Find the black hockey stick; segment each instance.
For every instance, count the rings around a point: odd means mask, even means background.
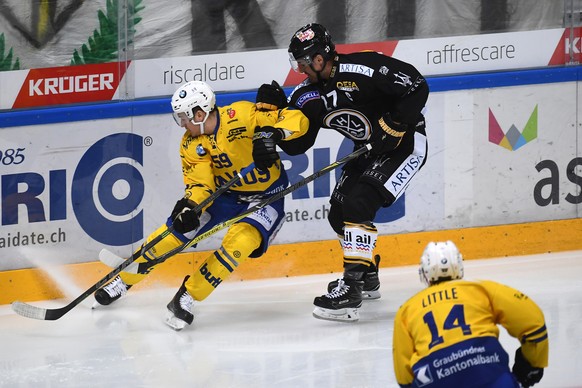
[[[124,261],[116,268],[67,305],[61,308],[53,309],[42,308],[18,301],[12,302],[12,308],[16,313],[25,317],[41,320],[56,320],[60,318],[80,303],[98,289],[105,285],[118,274],[131,264],[145,252],[154,247],[157,243],[170,234],[174,229],[172,225],[165,230],[149,242],[143,246],[141,250],[135,252],[131,257]],[[195,208],[194,211],[199,212],[207,205],[218,197],[239,181],[255,167],[253,163],[245,168],[229,181],[219,188]]]
[[[341,165],[351,160],[356,158],[371,149],[371,145],[367,144],[341,159],[325,167],[304,179],[271,196],[256,204],[237,216],[225,221],[219,223],[209,230],[198,235],[184,245],[175,248],[153,260],[142,263],[132,268],[132,273],[144,273],[153,266],[165,261],[172,256],[196,244],[202,240],[219,231],[230,226],[253,213],[278,200],[288,194],[335,169]],[[113,267],[122,263],[125,260],[109,252],[99,258],[106,264]]]

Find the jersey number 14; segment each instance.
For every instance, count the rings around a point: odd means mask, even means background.
[[[461,329],[464,335],[468,335],[472,334],[470,326],[466,323],[464,311],[464,305],[460,304],[453,305],[442,326],[442,330],[452,330],[457,328]],[[431,341],[429,345],[429,350],[435,346],[444,342],[444,338],[439,334],[439,330],[432,311],[430,311],[424,315],[423,320],[428,327],[431,333]]]

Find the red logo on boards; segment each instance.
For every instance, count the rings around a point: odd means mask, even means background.
[[[114,62],[115,63],[96,64],[50,68],[31,69],[22,85],[12,108],[19,108],[88,102],[101,101],[107,101],[112,99],[129,64]]]
[[[578,27],[571,30],[569,29],[565,29],[563,34],[556,47],[548,65],[561,65],[572,62],[580,62],[582,59],[582,28]]]

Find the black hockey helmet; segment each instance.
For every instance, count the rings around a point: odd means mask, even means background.
[[[335,46],[329,33],[323,25],[315,23],[311,23],[302,27],[292,36],[288,50],[291,61],[295,60],[306,59],[309,63],[316,54],[321,54],[326,61],[332,58],[335,53]]]

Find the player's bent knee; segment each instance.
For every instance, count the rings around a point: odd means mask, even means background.
[[[221,248],[222,248],[230,255],[244,259],[248,258],[253,252],[260,247],[262,240],[262,234],[253,226],[243,222],[234,224],[228,231],[223,239]]]
[[[343,235],[343,228],[344,224],[343,217],[343,213],[340,205],[336,205],[332,204],[330,208],[330,211],[328,215],[328,221],[333,230],[339,235]]]

